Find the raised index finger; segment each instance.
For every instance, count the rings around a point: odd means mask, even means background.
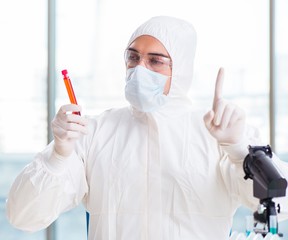
[[[220,68],[218,72],[217,78],[216,79],[214,95],[213,104],[213,110],[215,110],[216,105],[217,101],[221,99],[222,97],[222,93],[224,78],[224,69],[222,68]]]

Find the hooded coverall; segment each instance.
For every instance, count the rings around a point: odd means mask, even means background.
[[[204,112],[197,111],[186,95],[191,84],[196,43],[196,35],[192,25],[182,20],[163,16],[150,19],[139,27],[128,42],[128,47],[138,36],[147,35],[155,37],[165,46],[173,62],[172,81],[167,103],[155,112],[147,113],[141,112],[132,106],[108,110],[99,116],[90,118],[89,134],[82,137],[77,143],[75,150],[69,157],[63,158],[53,151],[53,141],[26,167],[15,180],[8,197],[7,206],[9,220],[15,226],[26,231],[36,231],[47,227],[62,213],[82,203],[90,214],[89,240],[189,240],[228,239],[234,213],[241,204],[254,209],[258,203],[252,192],[252,181],[243,179],[244,174],[242,166],[244,157],[248,154],[247,146],[261,144],[256,130],[246,126],[245,141],[235,145],[222,146],[210,135],[203,121]]]

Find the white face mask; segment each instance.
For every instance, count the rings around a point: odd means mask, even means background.
[[[157,110],[161,106],[165,104],[167,100],[167,96],[163,94],[165,85],[168,78],[168,76],[152,71],[142,66],[139,65],[134,68],[127,69],[126,79],[125,94],[126,98],[130,103],[133,106],[139,110],[145,112],[151,112]]]

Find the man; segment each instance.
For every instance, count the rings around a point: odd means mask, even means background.
[[[244,112],[238,107],[222,99],[223,69],[219,70],[216,82],[212,109],[207,114],[193,110],[193,106],[186,96],[192,80],[194,59],[196,44],[196,34],[193,27],[185,21],[170,17],[153,17],[143,24],[133,33],[125,51],[125,60],[127,69],[125,95],[131,106],[125,108],[108,110],[99,116],[90,119],[69,113],[81,111],[81,107],[73,104],[62,106],[52,122],[54,139],[23,171],[16,179],[11,189],[7,203],[8,217],[13,225],[23,230],[34,231],[47,227],[63,212],[83,203],[90,215],[89,240],[144,239],[154,240],[215,239],[227,239],[236,209],[242,204],[255,209],[257,202],[252,193],[252,181],[245,181],[242,166],[244,158],[247,154],[247,146],[259,143],[257,132],[246,125]]]

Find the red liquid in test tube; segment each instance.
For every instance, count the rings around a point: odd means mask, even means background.
[[[66,87],[66,91],[67,90],[70,101],[73,104],[77,104],[76,96],[75,95],[71,81],[68,75],[68,71],[65,69],[66,70],[62,70],[63,79]],[[73,114],[81,115],[80,112],[73,112]]]

